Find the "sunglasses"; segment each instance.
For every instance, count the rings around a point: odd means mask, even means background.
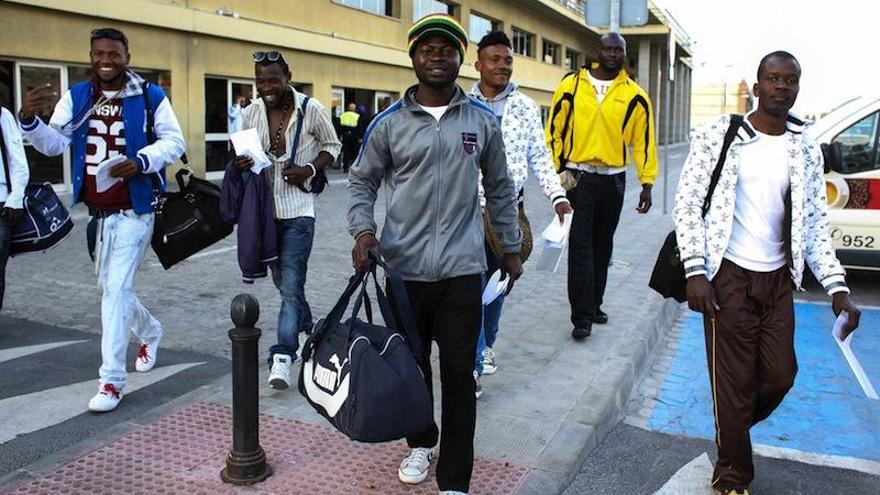
[[[112,28],[99,28],[91,31],[90,38],[92,40],[105,38],[120,41],[128,48],[128,41],[125,35],[120,31],[116,29]]]
[[[257,51],[253,53],[253,58],[254,62],[259,63],[266,61],[271,62],[276,62],[280,60],[286,64],[286,60],[283,55],[283,54],[277,51]]]

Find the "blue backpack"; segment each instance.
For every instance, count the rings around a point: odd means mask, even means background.
[[[25,212],[20,221],[14,226],[9,254],[13,256],[18,254],[30,252],[45,251],[55,246],[69,235],[73,227],[73,222],[68,211],[55,192],[50,181],[40,184],[27,184],[25,191],[23,205]],[[6,179],[7,193],[11,193],[11,178],[8,153],[1,125],[0,127],[0,147]]]

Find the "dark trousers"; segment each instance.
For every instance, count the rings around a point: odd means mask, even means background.
[[[568,276],[568,292],[571,309],[571,322],[576,327],[588,326],[594,312],[602,303],[607,281],[607,275],[612,253],[614,233],[618,224],[623,203],[626,179],[625,172],[613,175],[602,175],[591,173],[581,173],[577,186],[566,194],[574,210],[569,239]]]
[[[343,168],[346,172],[356,158],[359,150],[358,138],[356,132],[349,130],[343,130],[341,142],[342,141]]]
[[[8,225],[5,218],[0,217],[0,309],[2,309],[5,289],[5,279],[6,267],[9,255],[10,245],[13,231],[12,227]]]
[[[725,258],[712,283],[720,309],[714,321],[705,317],[704,322],[710,382],[713,394],[718,456],[712,482],[719,489],[746,489],[754,477],[749,429],[754,425],[768,417],[782,401],[793,384],[797,369],[794,347],[794,316],[791,278],[786,266],[772,272],[755,272],[744,269]]]
[[[441,438],[436,423],[424,432],[406,438],[410,448],[434,447],[440,438],[439,458],[436,473],[439,490],[468,491],[473,466],[474,452],[473,444],[476,418],[475,382],[473,377],[474,359],[481,322],[481,276],[476,274],[435,282],[405,282],[407,293],[414,313],[423,349],[421,368],[433,400],[431,360],[431,341],[436,340],[438,345],[441,380],[442,407],[441,424],[443,434]]]

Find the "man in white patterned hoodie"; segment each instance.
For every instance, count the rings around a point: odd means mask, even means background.
[[[474,66],[481,76],[471,89],[470,95],[491,108],[501,124],[509,177],[513,180],[516,194],[520,196],[530,168],[539,182],[543,192],[551,202],[561,222],[566,213],[571,213],[572,209],[553,165],[552,158],[546,144],[538,107],[533,100],[518,90],[516,84],[510,81],[513,69],[513,54],[510,40],[504,32],[494,31],[485,35],[478,44],[478,59]],[[483,309],[483,323],[476,358],[476,375],[492,374],[497,370],[493,348],[498,330],[504,298],[503,294]],[[489,277],[500,266],[494,253],[487,246],[486,251]],[[478,380],[478,398],[482,391]]]
[[[707,213],[702,217],[702,206],[732,118],[724,115],[696,133],[679,181],[674,210],[677,239],[687,279],[687,295],[690,308],[703,313],[709,370],[714,402],[718,456],[712,481],[716,495],[746,494],[754,475],[749,428],[768,417],[781,402],[792,385],[797,371],[793,340],[794,330],[793,287],[801,287],[805,261],[833,300],[833,314],[848,313],[844,337],[857,328],[860,312],[850,299],[844,271],[836,257],[829,232],[822,154],[814,142],[803,132],[806,123],[789,113],[799,92],[800,65],[790,53],[778,51],[765,56],[759,66],[754,92],[759,106],[742,121],[731,143]]]

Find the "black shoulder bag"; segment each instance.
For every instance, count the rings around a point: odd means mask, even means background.
[[[666,298],[672,297],[679,302],[685,302],[687,298],[686,290],[687,284],[683,264],[681,260],[674,228],[668,235],[658,254],[648,286]],[[727,152],[740,126],[743,122],[743,116],[734,114],[730,119],[730,124],[725,135],[718,162],[714,168],[709,187],[701,209],[702,213],[701,218],[705,218],[711,203],[711,199],[720,177],[726,158]]]
[[[302,183],[296,185],[302,192],[318,195],[324,190],[328,182],[326,174],[323,167],[320,170],[316,168],[315,175],[311,178],[310,187],[307,189]],[[292,149],[290,151],[290,158],[286,166],[289,167],[295,164],[295,158],[298,147],[307,108],[310,97],[305,96],[302,106],[302,114],[297,121]]]
[[[185,168],[178,171],[175,175],[180,191],[161,193],[158,174],[151,174],[154,192],[156,196],[155,221],[151,245],[164,269],[167,269],[224,238],[233,231],[233,227],[224,222],[220,215],[220,188],[209,181],[195,177],[189,169]],[[154,115],[148,92],[148,83],[144,82],[143,89],[147,119],[147,143],[156,142]],[[185,153],[180,157],[184,164],[189,164]]]

